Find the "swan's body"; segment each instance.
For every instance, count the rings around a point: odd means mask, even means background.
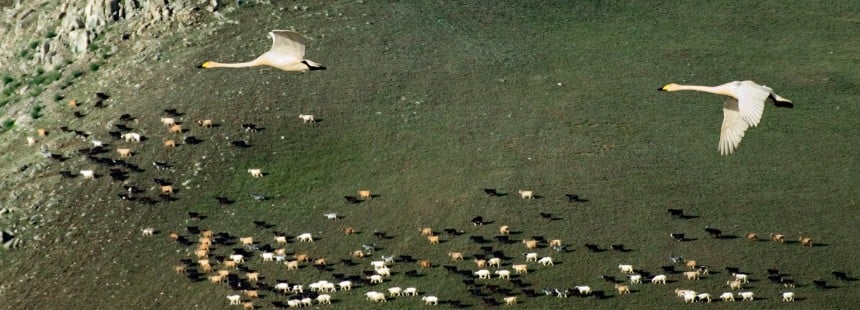
[[[273,42],[271,49],[255,59],[251,61],[239,63],[222,63],[211,61],[207,61],[200,65],[201,68],[216,68],[220,67],[231,68],[238,68],[259,66],[264,65],[269,66],[290,72],[303,72],[311,70],[325,70],[323,66],[310,60],[304,59],[305,53],[305,38],[297,32],[285,30],[274,30],[268,33]]]
[[[724,102],[723,109],[724,115],[718,148],[722,155],[730,154],[737,147],[748,128],[757,126],[761,119],[765,103],[769,99],[773,100],[775,106],[790,108],[794,107],[791,101],[778,95],[769,87],[750,81],[735,81],[715,86],[682,85],[670,83],[657,90],[670,92],[674,91],[689,90],[705,92],[732,97]]]

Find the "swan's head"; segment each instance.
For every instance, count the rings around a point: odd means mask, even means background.
[[[658,91],[675,91],[680,90],[679,85],[674,83],[669,83],[671,84],[666,84],[666,85],[658,89]]]
[[[211,61],[207,61],[198,66],[198,68],[211,68],[213,63]]]

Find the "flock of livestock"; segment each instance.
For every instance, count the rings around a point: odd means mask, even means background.
[[[694,289],[696,281],[717,277],[709,267],[692,260],[671,256],[658,274],[636,266],[636,262],[622,262],[618,267],[618,274],[603,275],[598,283],[579,283],[570,287],[536,287],[528,281],[553,268],[558,261],[567,259],[577,247],[559,240],[536,236],[516,241],[510,225],[499,225],[498,234],[491,237],[473,234],[468,238],[481,248],[478,252],[466,253],[439,244],[442,239],[460,238],[464,230],[449,228],[440,231],[420,226],[417,233],[439,251],[435,262],[428,258],[415,258],[409,255],[384,255],[375,243],[362,243],[356,227],[340,227],[338,231],[362,246],[340,257],[313,256],[302,245],[321,241],[307,231],[292,236],[275,230],[271,235],[239,237],[196,226],[186,226],[184,232],[169,231],[169,238],[185,249],[190,258],[182,258],[173,270],[193,280],[228,286],[234,293],[225,296],[229,305],[242,305],[246,310],[260,306],[260,300],[275,295],[270,303],[276,307],[300,307],[331,304],[340,294],[352,294],[353,288],[359,289],[370,302],[382,303],[394,298],[408,300],[412,298],[427,305],[448,304],[452,306],[467,306],[461,300],[439,298],[451,292],[427,292],[418,287],[398,285],[403,278],[420,277],[441,266],[448,275],[460,278],[464,289],[488,305],[515,305],[533,297],[548,296],[557,298],[578,297],[608,298],[606,291],[616,291],[615,298],[638,292],[637,286],[646,284],[663,285],[673,282],[688,281],[674,291],[679,300],[687,303],[721,301],[754,301],[757,295],[747,286],[752,275],[733,267],[727,267],[726,291],[714,295]],[[128,114],[122,114],[107,134],[113,140],[105,142],[84,131],[63,127],[59,129],[93,144],[78,151],[91,165],[78,173],[84,179],[100,178],[105,169],[113,181],[122,181],[124,191],[118,194],[122,200],[150,204],[172,200],[176,190],[169,179],[154,179],[155,194],[147,194],[146,186],[134,186],[129,175],[145,171],[131,161],[148,139],[131,127],[141,121]],[[165,149],[173,149],[182,144],[193,145],[203,141],[191,135],[182,120],[184,115],[175,109],[165,109],[160,121],[165,133],[161,143]],[[775,269],[768,269],[766,279],[785,289],[779,295],[781,302],[795,301],[795,280]],[[317,270],[320,280],[310,283],[300,283],[287,280],[293,273]],[[612,244],[606,250],[595,244],[585,243],[581,248],[591,253],[631,251],[622,244]],[[376,199],[370,190],[359,190],[356,195],[343,196],[349,205]],[[203,131],[219,125],[208,118],[192,121]],[[522,243],[525,253],[509,256],[501,249]],[[284,265],[277,274],[260,274],[265,264]],[[668,209],[667,213],[674,219],[691,218],[681,209]],[[720,229],[705,226],[705,231],[716,240],[725,237]],[[251,168],[246,170],[251,178],[264,178],[266,174],[262,168]],[[520,190],[516,192],[524,200],[542,198],[530,190]],[[377,229],[371,235],[380,242],[395,238]],[[838,281],[854,281],[846,272],[833,271],[832,275]],[[567,201],[575,204],[589,202],[576,194],[567,194]],[[815,246],[811,237],[799,236],[797,244],[810,247]],[[475,227],[493,224],[476,215],[470,222]],[[769,238],[772,242],[787,243],[784,234],[770,233]],[[692,241],[684,233],[676,232],[669,236],[679,242]],[[508,196],[495,189],[486,188],[482,191],[489,197]],[[305,124],[316,124],[315,116],[302,114],[298,117]],[[172,168],[169,163],[156,161],[151,164],[158,171]],[[142,236],[149,237],[159,233],[154,227],[141,228]],[[324,213],[323,220],[343,222],[337,213]],[[68,157],[43,150],[45,157],[63,161]],[[811,282],[820,289],[831,287],[821,277]],[[241,130],[248,133],[257,132],[255,124],[242,124]],[[238,140],[231,143],[238,148],[251,147],[247,140]],[[197,212],[187,212],[191,220],[202,221],[205,217]],[[751,242],[759,241],[758,233],[745,233],[745,239]],[[116,157],[102,156],[111,145],[115,145]],[[219,204],[232,204],[234,200],[227,197],[216,197]],[[60,171],[61,178],[74,178],[78,176],[70,171]],[[49,135],[46,129],[38,129],[39,140]],[[553,214],[540,213],[541,218],[555,220]],[[100,93],[97,97],[98,105],[109,96]],[[450,257],[449,262],[439,265],[439,257]],[[259,227],[270,228],[268,223],[256,222]],[[28,143],[32,145],[38,140],[28,136]],[[253,194],[254,199],[265,200],[265,196]],[[355,273],[351,266],[360,266],[360,273]],[[75,108],[79,105],[73,100],[69,105]],[[341,267],[354,272],[348,275]]]

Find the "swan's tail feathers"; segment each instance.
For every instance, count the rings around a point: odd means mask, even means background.
[[[791,100],[782,97],[772,92],[770,97],[773,101],[775,106],[779,107],[788,108],[793,108],[794,106]]]
[[[318,63],[308,60],[304,60],[301,62],[308,66],[309,71],[326,70],[326,67]]]

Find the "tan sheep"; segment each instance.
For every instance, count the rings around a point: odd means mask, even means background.
[[[170,117],[163,117],[159,120],[161,120],[162,124],[168,127],[170,127],[176,125],[175,119]]]
[[[253,178],[259,178],[263,177],[263,174],[261,169],[257,168],[253,169],[248,169],[248,173],[250,173]]]
[[[559,239],[553,239],[549,241],[549,246],[552,247],[558,247],[562,246],[562,241]]]
[[[538,242],[539,241],[531,239],[533,240],[523,240],[523,242],[529,250],[530,249],[536,249],[537,247]]]
[[[127,148],[117,148],[116,150],[120,157],[123,158],[130,157],[132,154],[131,149]]]
[[[462,252],[448,252],[448,256],[449,256],[455,261],[460,261],[464,260],[464,257]]]
[[[39,137],[43,137],[47,136],[48,132],[43,128],[39,128],[38,130],[37,128],[37,133]]]
[[[243,290],[244,294],[250,299],[260,298],[257,290]]]
[[[181,274],[186,272],[186,265],[182,264],[183,265],[178,265],[174,266],[174,271],[177,273]]]
[[[432,266],[432,265],[431,261],[427,260],[419,260],[418,263],[419,267],[422,268],[431,268]]]
[[[254,283],[258,282],[259,280],[259,272],[249,272],[245,274],[249,282]]]
[[[784,243],[784,237],[786,237],[782,234],[778,234],[772,233],[770,235],[771,240],[776,242],[783,243]]]
[[[211,119],[208,119],[204,120],[198,120],[196,121],[197,125],[198,125],[205,128],[212,128],[214,124],[212,120]]]
[[[630,294],[630,289],[628,285],[619,284],[615,284],[615,288],[617,291],[619,295],[626,294]]]
[[[756,241],[758,240],[758,236],[756,233],[750,232],[745,234],[745,238],[750,241]]]
[[[689,260],[685,261],[685,266],[690,269],[696,269],[697,263],[697,261],[695,260]]]
[[[813,239],[810,237],[800,237],[799,240],[802,246],[806,246],[811,247],[813,246]]]
[[[433,231],[432,228],[428,227],[420,227],[419,230],[422,236],[431,236],[433,235]]]
[[[371,192],[368,190],[359,190],[358,193],[359,198],[364,200],[371,199],[372,197]]]
[[[526,264],[515,264],[511,266],[514,271],[518,274],[523,273],[528,273],[528,268]]]
[[[352,227],[344,227],[342,231],[347,235],[354,235],[356,234],[356,230]]]
[[[510,233],[510,229],[508,225],[504,225],[499,228],[499,233],[502,235],[509,235]]]
[[[277,244],[281,245],[283,244],[287,244],[287,240],[286,236],[274,236],[274,240]]]
[[[254,241],[253,237],[242,237],[241,236],[240,241],[244,247],[245,246],[253,245]]]
[[[308,262],[310,261],[310,257],[309,254],[305,253],[301,253],[299,254],[295,254],[294,257],[298,262]]]
[[[169,133],[177,133],[181,134],[183,131],[183,129],[181,125],[173,125],[169,127]]]
[[[485,268],[487,261],[484,259],[475,259],[474,261],[478,269],[479,268]]]
[[[164,147],[174,148],[176,147],[176,143],[175,140],[172,139],[168,139],[163,142]]]
[[[438,236],[428,236],[427,238],[430,244],[439,244],[440,240],[440,237]]]
[[[160,187],[161,189],[162,194],[169,195],[174,193],[173,186],[169,185],[164,185]]]
[[[286,262],[287,270],[298,270],[299,262],[300,261],[295,260],[293,261],[288,261]]]

